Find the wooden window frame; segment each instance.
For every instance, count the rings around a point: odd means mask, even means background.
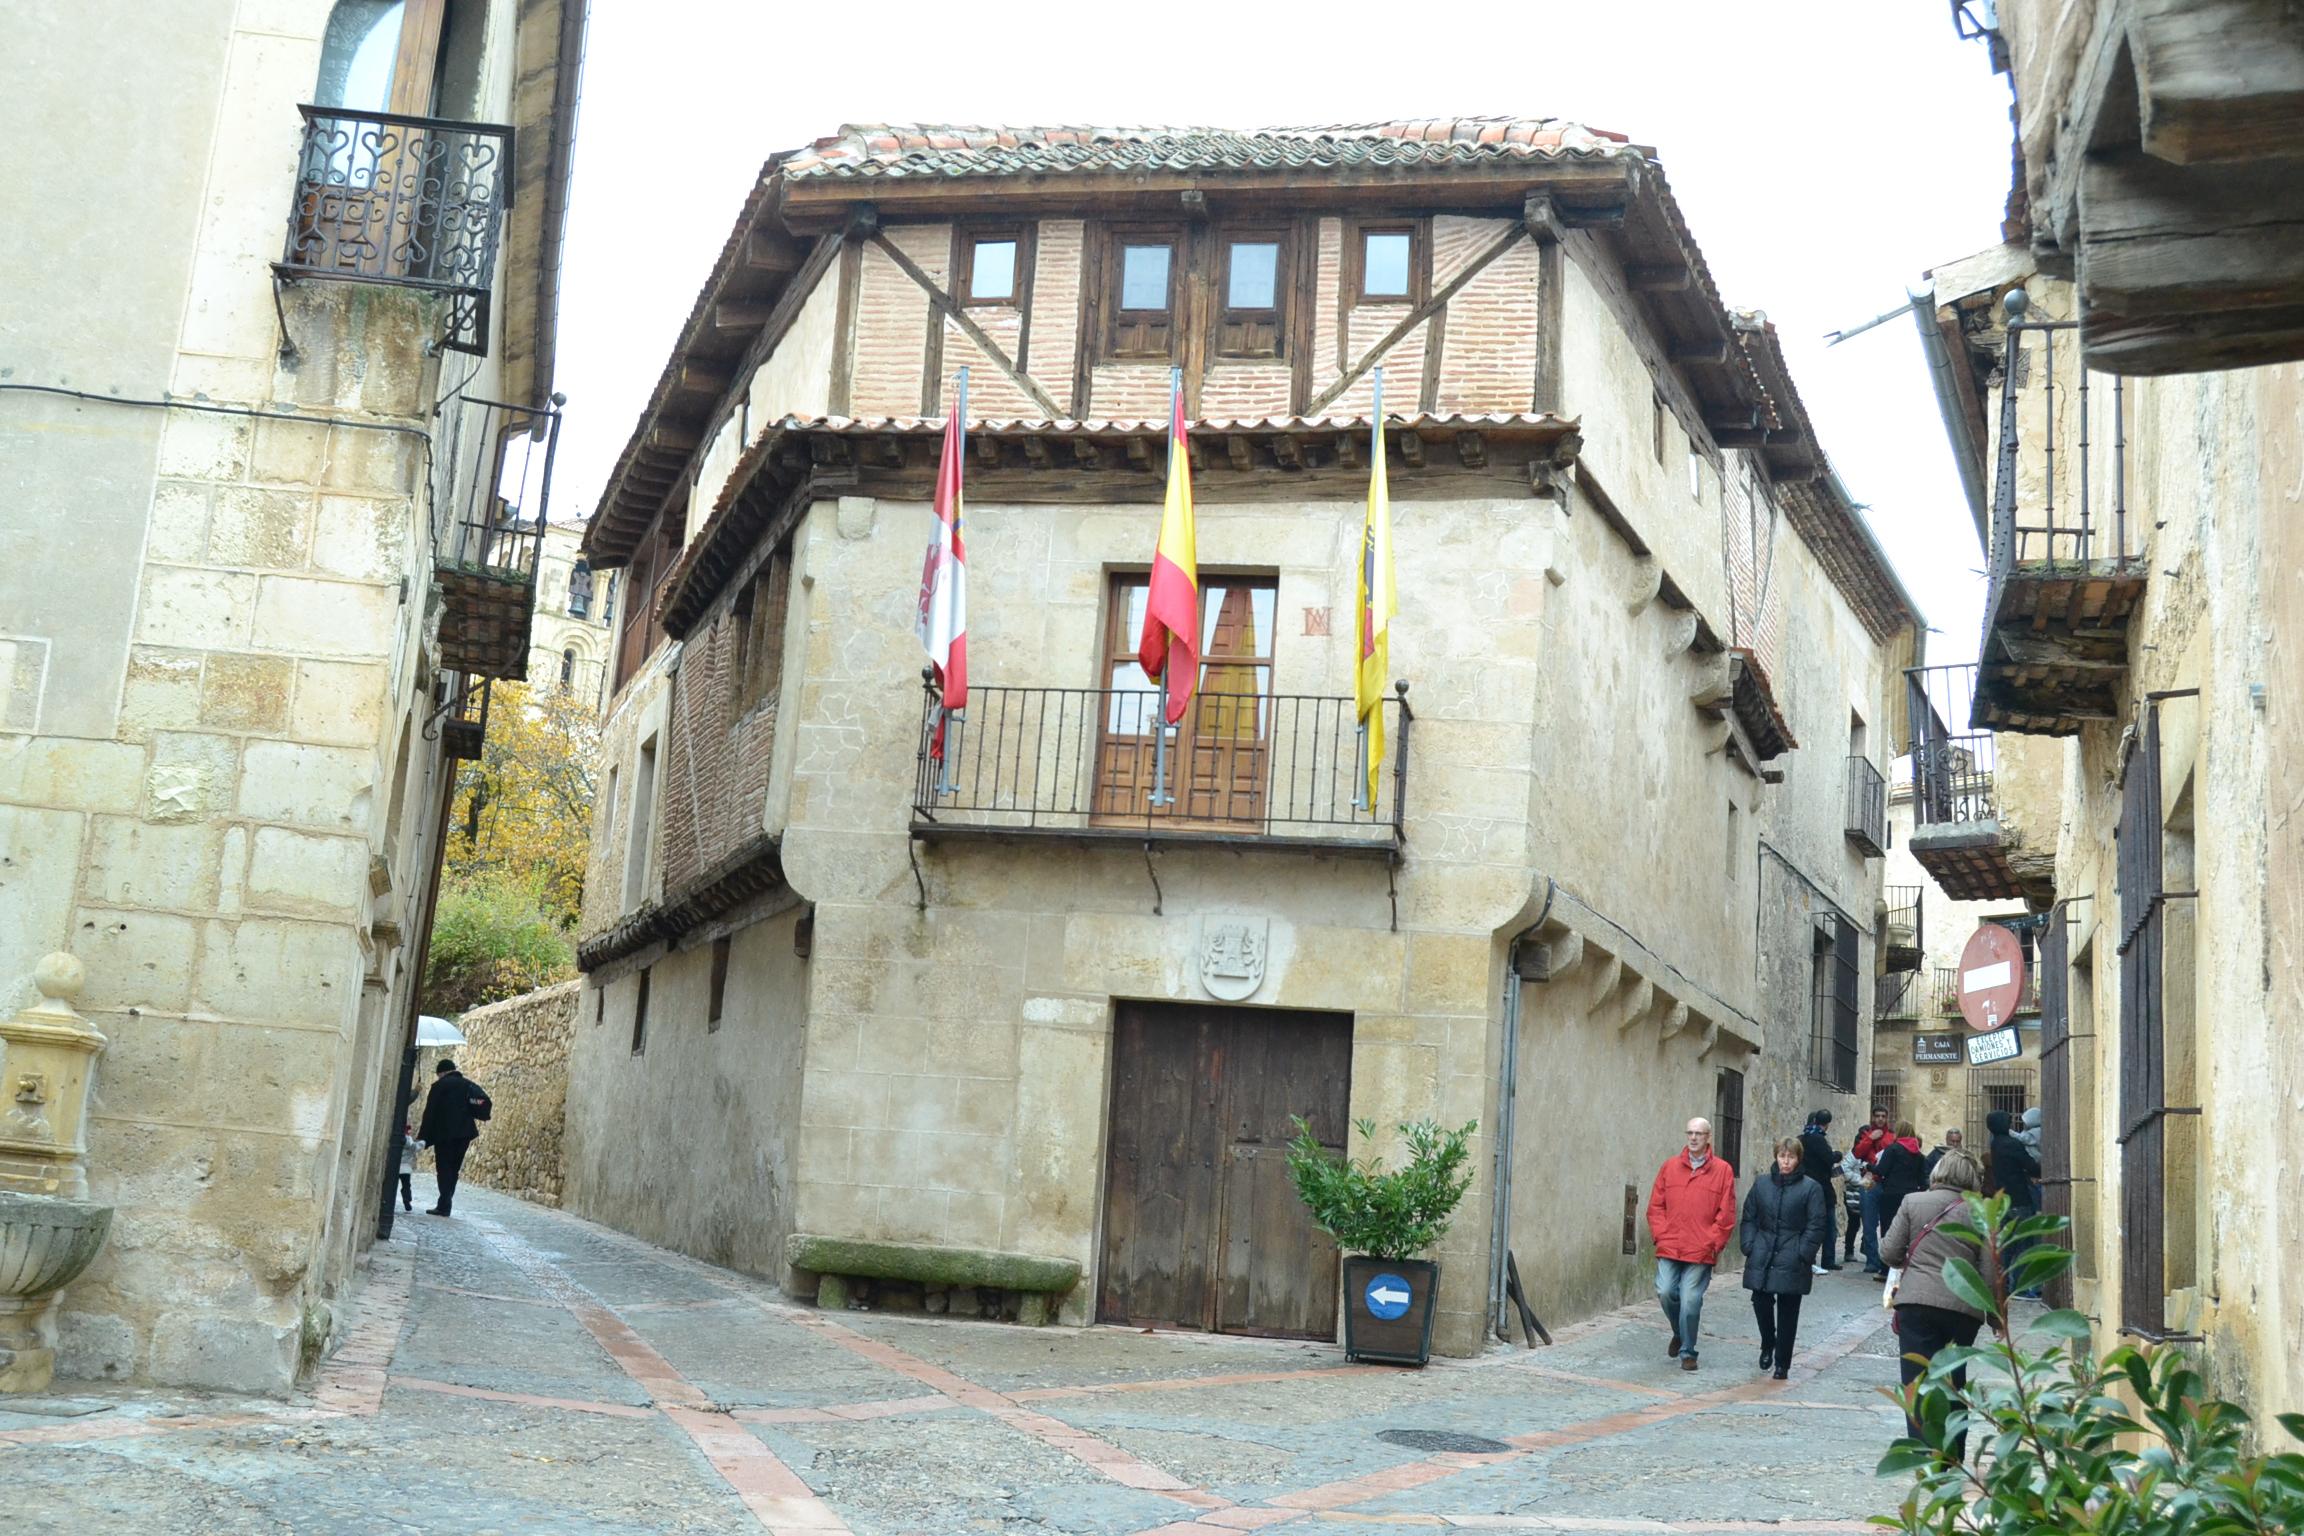
[[[1219,732],[1202,733],[1206,692],[1197,685],[1170,752],[1171,789],[1176,803],[1156,813],[1131,798],[1126,806],[1106,806],[1110,752],[1152,739],[1150,734],[1112,730],[1110,708],[1103,710],[1098,725],[1092,820],[1141,825],[1149,815],[1161,822],[1236,828],[1248,822],[1261,824],[1271,801],[1269,735],[1255,737],[1254,749],[1262,754],[1261,786],[1244,806],[1227,790],[1220,805],[1199,805],[1210,792],[1194,788],[1192,776],[1206,743],[1226,740]],[[1129,592],[1149,585],[1149,571],[1117,568],[1106,572],[1097,690],[1109,690],[1115,669],[1136,656],[1137,636],[1128,633]],[[1276,571],[1202,571],[1202,594],[1215,587],[1259,589],[1273,593],[1273,634],[1261,637],[1263,649],[1248,657],[1201,656],[1202,682],[1211,664],[1262,668],[1265,672],[1264,700],[1277,697],[1279,635],[1277,629],[1279,577]],[[1150,705],[1147,717],[1157,715],[1157,705]]]
[[[1182,356],[1190,296],[1187,277],[1192,250],[1192,231],[1184,224],[1114,224],[1103,231],[1103,269],[1096,288],[1101,313],[1096,344],[1098,361],[1178,363]],[[1121,305],[1126,252],[1129,247],[1165,244],[1170,250],[1168,305],[1165,311],[1125,310]],[[1164,312],[1167,318],[1167,344],[1163,350],[1121,349],[1117,335],[1129,315],[1147,316]]]
[[[1349,226],[1344,252],[1346,293],[1352,307],[1402,307],[1412,310],[1426,303],[1430,288],[1430,254],[1429,221],[1421,218],[1355,220]],[[1365,290],[1365,244],[1369,234],[1406,234],[1410,237],[1408,291],[1400,295],[1369,295]]]
[[[1286,361],[1291,357],[1290,332],[1298,255],[1293,225],[1283,223],[1251,224],[1220,228],[1213,236],[1215,256],[1211,301],[1208,354],[1211,358],[1232,361]],[[1233,247],[1243,244],[1269,244],[1277,247],[1272,307],[1259,309],[1236,309],[1230,304],[1229,259]],[[1275,337],[1270,350],[1229,348],[1223,345],[1226,327],[1239,324],[1268,324]]]
[[[952,298],[961,308],[1008,308],[1029,315],[1035,251],[1034,227],[1027,223],[968,224],[956,223],[950,265]],[[972,291],[975,248],[979,243],[1010,241],[1017,247],[1010,295],[997,298],[976,297]]]

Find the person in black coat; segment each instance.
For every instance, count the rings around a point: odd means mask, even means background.
[[[417,1140],[434,1149],[439,1196],[436,1204],[427,1213],[444,1217],[452,1215],[453,1198],[470,1143],[477,1137],[479,1122],[489,1119],[493,1109],[485,1090],[460,1074],[452,1061],[443,1059],[436,1067],[435,1081],[428,1093]]]
[[[1989,1178],[1993,1189],[2009,1198],[2008,1220],[2012,1223],[2039,1212],[2040,1192],[2037,1182],[2042,1169],[2032,1149],[2015,1134],[2014,1117],[2005,1111],[1994,1110],[1986,1116],[1989,1139]],[[2011,1244],[2002,1256],[2003,1265],[2011,1264],[2032,1244],[2028,1241]],[[2017,1294],[2028,1299],[2037,1299],[2037,1288]]]
[[[1774,1379],[1786,1379],[1795,1344],[1800,1307],[1813,1282],[1811,1263],[1829,1228],[1829,1200],[1822,1187],[1804,1171],[1804,1148],[1799,1140],[1787,1138],[1777,1142],[1773,1169],[1756,1178],[1743,1204],[1739,1226],[1741,1247],[1746,1257],[1743,1284],[1751,1293],[1761,1341],[1760,1368],[1773,1370]]]
[[[1903,1121],[1896,1125],[1892,1138],[1881,1148],[1875,1163],[1879,1192],[1880,1223],[1882,1230],[1892,1221],[1903,1200],[1928,1186],[1928,1165],[1911,1122]]]
[[[1813,1111],[1799,1138],[1804,1174],[1818,1185],[1825,1202],[1825,1228],[1815,1268],[1828,1271],[1839,1268],[1832,1212],[1834,1206],[1833,1179],[1838,1170],[1839,1156],[1830,1145],[1828,1129],[1834,1119],[1829,1109],[1819,1108]]]

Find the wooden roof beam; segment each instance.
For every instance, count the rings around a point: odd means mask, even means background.
[[[1669,360],[1676,364],[1697,364],[1724,365],[1729,361],[1730,347],[1726,338],[1706,341],[1674,341],[1668,348]]]
[[[711,368],[692,363],[683,363],[677,372],[674,382],[675,388],[680,391],[717,397],[726,391],[732,380],[732,374],[725,370]]]
[[[806,244],[787,240],[767,230],[754,229],[749,235],[744,254],[744,265],[753,272],[788,273],[797,269],[805,259],[808,248]]]
[[[743,301],[724,301],[713,305],[711,312],[711,325],[716,330],[726,332],[741,332],[756,331],[766,324],[773,311],[773,305]]]
[[[1628,286],[1634,291],[1646,293],[1686,291],[1693,286],[1693,271],[1687,264],[1668,262],[1664,263],[1628,263],[1623,269]]]

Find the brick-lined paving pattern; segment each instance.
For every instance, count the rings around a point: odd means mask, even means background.
[[[103,1407],[69,1418],[0,1410],[0,1464],[10,1483],[10,1533],[85,1532],[94,1520],[152,1533],[679,1533],[892,1536],[1027,1532],[1050,1536],[1192,1536],[1271,1529],[1312,1536],[1383,1529],[1811,1536],[1860,1530],[1898,1494],[1869,1473],[1897,1420],[1876,1389],[1893,1378],[1894,1346],[1871,1286],[1845,1275],[1822,1278],[1802,1322],[1809,1339],[1785,1384],[1756,1372],[1748,1312],[1731,1275],[1716,1283],[1699,1373],[1666,1358],[1654,1309],[1640,1304],[1558,1331],[1556,1346],[1409,1371],[1348,1365],[1333,1346],[1096,1329],[1079,1331],[798,1308],[761,1279],[715,1268],[563,1215],[472,1189],[455,1219],[410,1218],[371,1257],[349,1331],[304,1395],[284,1402],[86,1389]],[[1504,1450],[1422,1453],[1377,1437],[1392,1428],[1477,1434]]]

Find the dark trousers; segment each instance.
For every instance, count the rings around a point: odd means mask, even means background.
[[[1814,1258],[1815,1263],[1827,1268],[1837,1267],[1834,1206],[1838,1203],[1831,1182],[1827,1180],[1815,1180],[1822,1194],[1826,1218],[1824,1237],[1818,1255]]]
[[[466,1141],[438,1142],[434,1147],[439,1195],[435,1211],[440,1214],[449,1214],[463,1165],[470,1143]]]
[[[1782,1294],[1754,1291],[1751,1296],[1762,1348],[1773,1357],[1776,1370],[1788,1368],[1795,1346],[1802,1295],[1795,1293]]]
[[[1925,1304],[1914,1303],[1895,1306],[1898,1335],[1903,1354],[1900,1363],[1900,1381],[1907,1387],[1925,1372],[1929,1359],[1949,1345],[1973,1345],[1981,1327],[1981,1320],[1965,1314]],[[1949,1374],[1953,1389],[1965,1388],[1967,1374],[1965,1366]],[[1954,1456],[1964,1462],[1967,1437],[1964,1432],[1955,1441]],[[1907,1433],[1917,1439],[1922,1431],[1916,1420],[1907,1415]]]
[[[398,1174],[399,1188],[404,1209],[412,1209],[412,1175],[408,1172],[404,1171]]]

